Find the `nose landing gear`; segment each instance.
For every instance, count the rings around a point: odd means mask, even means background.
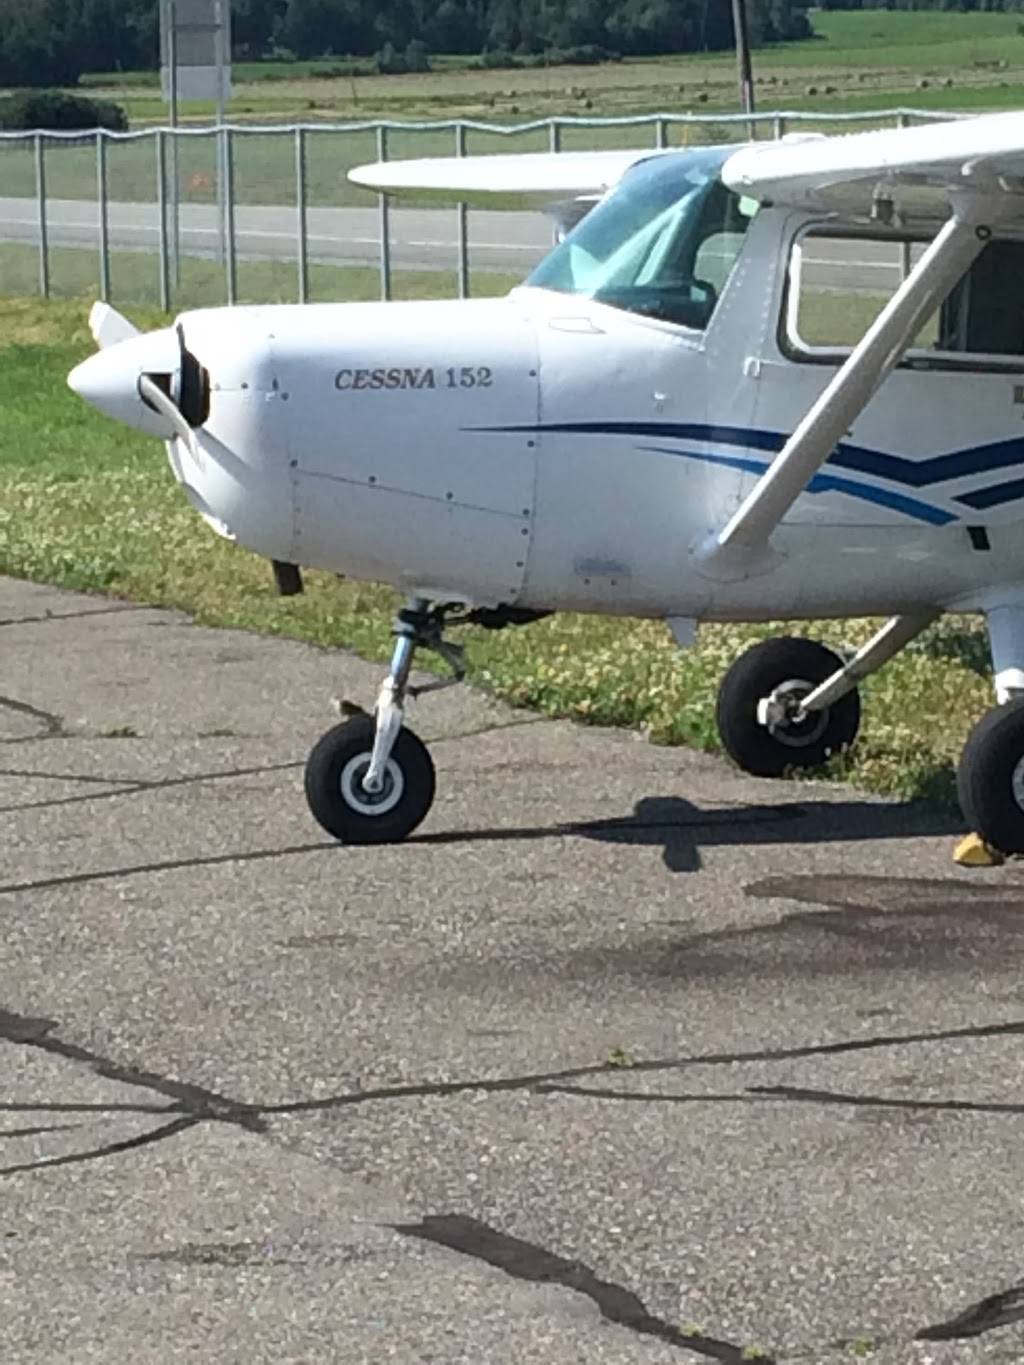
[[[423,599],[413,599],[398,613],[393,630],[397,638],[389,674],[380,689],[374,715],[357,714],[326,733],[310,753],[305,770],[305,792],[311,812],[324,829],[345,844],[397,843],[407,837],[427,815],[435,794],[435,771],[428,749],[404,724],[404,700],[461,681],[465,674],[462,647],[443,639],[446,610]],[[416,648],[426,648],[442,656],[454,676],[415,688],[408,684]]]

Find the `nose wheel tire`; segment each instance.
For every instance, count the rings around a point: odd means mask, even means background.
[[[1024,854],[1024,701],[1013,701],[989,711],[972,731],[963,750],[958,770],[958,790],[961,807],[971,829],[993,847],[1007,854]]]
[[[357,716],[325,733],[308,756],[305,772],[305,793],[312,815],[326,831],[345,844],[372,844],[401,842],[423,821],[432,804],[435,791],[435,767],[426,747],[414,733],[404,728],[399,732],[383,774],[383,781],[380,792],[369,792],[361,785],[370,765],[374,743],[375,723],[371,716]]]
[[[799,701],[844,666],[837,654],[814,640],[779,636],[759,643],[742,655],[729,669],[720,686],[717,708],[717,725],[725,750],[743,770],[757,776],[776,777],[789,768],[809,769],[821,766],[833,755],[848,747],[856,737],[860,721],[860,700],[854,689],[827,707],[800,718],[797,713]],[[759,703],[772,696],[791,708],[794,714],[763,725],[758,715]]]

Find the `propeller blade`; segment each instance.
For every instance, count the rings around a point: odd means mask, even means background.
[[[89,317],[90,330],[99,348],[104,349],[139,335],[139,330],[128,319],[107,303],[98,301],[93,304]]]
[[[182,441],[193,458],[197,458],[192,430],[177,405],[149,374],[142,374],[138,381],[138,390],[141,396],[158,412],[165,417],[172,426],[175,434]]]

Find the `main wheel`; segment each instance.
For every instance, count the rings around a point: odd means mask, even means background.
[[[963,750],[958,770],[958,788],[960,803],[970,828],[996,849],[1008,854],[1024,852],[1024,701],[1013,701],[988,712],[972,731]]]
[[[379,793],[368,793],[361,784],[371,762],[375,730],[374,718],[361,714],[327,732],[310,752],[305,771],[305,791],[310,810],[321,826],[340,841],[350,844],[401,842],[419,825],[431,807],[435,790],[435,773],[430,754],[418,737],[405,727],[399,733],[384,773],[383,787]]]
[[[764,726],[758,721],[758,703],[774,693],[798,701],[843,666],[841,658],[817,641],[782,636],[761,642],[744,653],[727,671],[719,690],[717,710],[718,729],[725,749],[741,768],[754,775],[775,777],[789,767],[810,768],[819,766],[853,742],[860,725],[860,700],[854,689],[829,707],[798,720],[784,720]]]

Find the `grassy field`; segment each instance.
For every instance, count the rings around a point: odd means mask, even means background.
[[[304,597],[276,598],[267,563],[217,538],[188,507],[173,482],[160,446],[102,419],[66,389],[65,374],[91,347],[83,302],[6,299],[0,307],[0,572],[186,609],[202,622],[269,631],[354,648],[373,658],[387,654],[393,595],[382,587],[342,583],[331,575],[309,574]],[[519,704],[592,722],[642,727],[656,741],[715,748],[714,697],[721,674],[750,640],[778,632],[779,626],[702,628],[696,649],[680,654],[662,624],[561,615],[517,631],[468,633],[471,678]],[[831,770],[882,792],[952,799],[953,765],[970,726],[991,703],[984,636],[971,620],[944,621],[864,687],[866,720],[856,751]],[[862,642],[875,623],[849,622],[785,628],[840,644]],[[143,325],[157,325],[160,315],[144,310],[135,317]]]
[[[599,67],[565,67],[495,71],[444,68],[426,75],[318,78],[310,73],[325,66],[322,62],[237,68],[231,117],[241,119],[406,118],[473,117],[506,120],[533,115],[648,112],[652,110],[706,112],[737,108],[735,66],[731,52],[605,64]],[[813,12],[814,40],[759,49],[753,56],[759,103],[765,108],[846,110],[902,103],[941,108],[1014,107],[1024,90],[1024,36],[1018,31],[1019,17],[1014,14],[868,11]],[[124,75],[103,89],[126,104],[133,122],[163,120],[166,109],[155,92],[151,72],[132,85]],[[190,117],[210,119],[213,107],[190,106]]]

